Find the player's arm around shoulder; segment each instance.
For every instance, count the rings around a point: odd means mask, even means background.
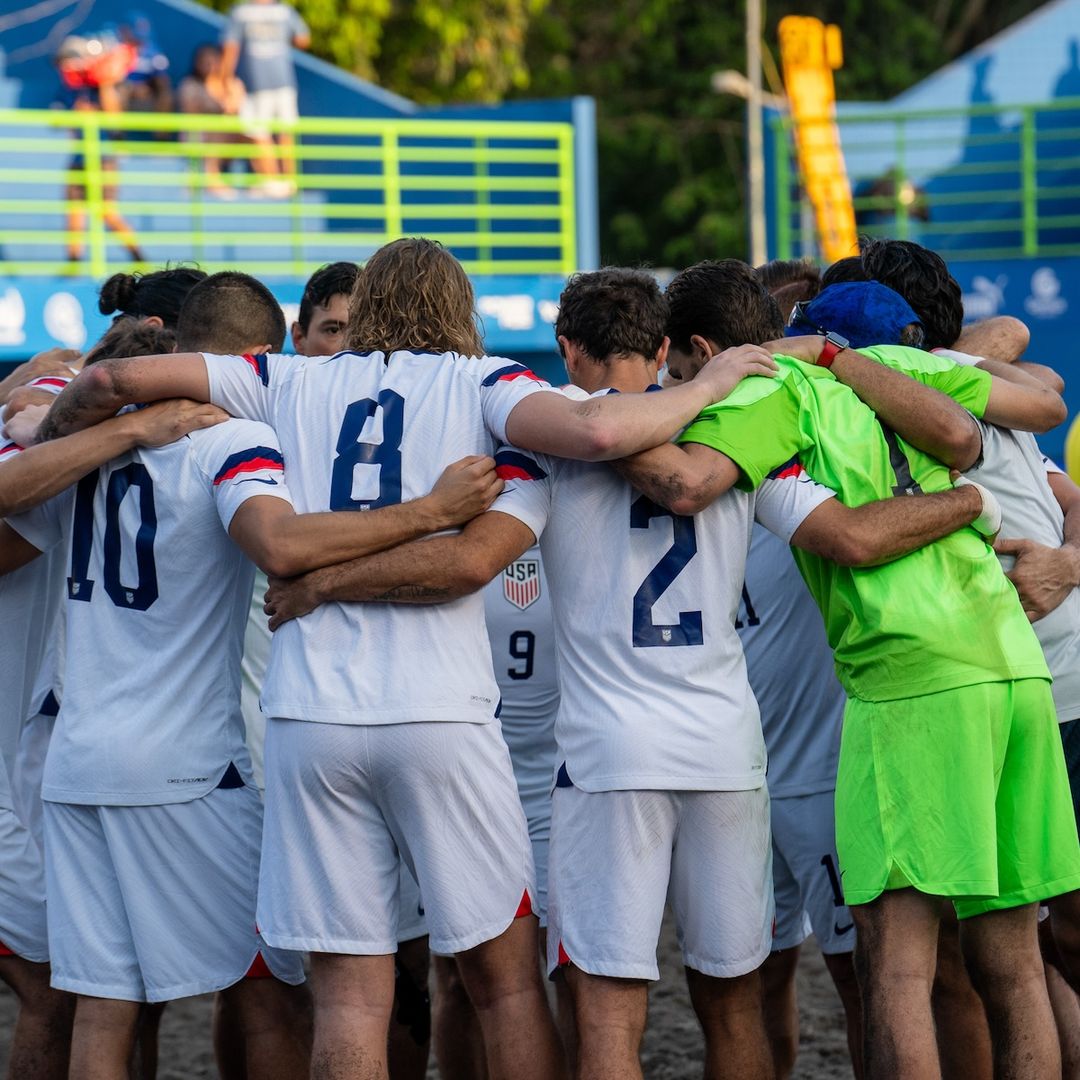
[[[555,394],[534,394],[517,403],[506,419],[505,438],[516,446],[554,456],[591,461],[607,461],[624,458],[650,447],[662,446],[708,406],[727,397],[741,381],[751,375],[774,376],[777,368],[770,354],[760,346],[746,345],[727,350],[711,358],[691,381],[652,393],[623,393],[578,400]]]
[[[613,462],[613,467],[635,488],[654,502],[677,515],[691,516],[703,510],[740,480],[740,469],[726,454],[701,443],[689,442],[677,445],[669,443]]]
[[[493,510],[475,517],[460,534],[414,541],[374,555],[331,566],[291,579],[271,578],[264,607],[271,630],[328,602],[370,602],[420,604],[447,603],[480,590],[501,570],[535,544],[537,538],[530,527],[513,515]]]
[[[848,567],[873,567],[893,561],[969,525],[985,530],[989,539],[1000,525],[1000,511],[989,492],[975,484],[968,483],[951,491],[888,498],[850,508],[834,498],[824,502],[807,516],[790,537],[791,545]]]
[[[200,353],[175,353],[158,356],[102,360],[85,369],[57,396],[38,433],[38,442],[46,441],[81,430],[114,415],[125,405],[145,403],[179,397],[205,402],[211,400],[205,361]]]

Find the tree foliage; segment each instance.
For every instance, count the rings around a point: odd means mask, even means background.
[[[311,28],[313,54],[424,104],[452,101],[493,102],[526,89],[530,80],[523,56],[531,22],[546,5],[546,0],[294,0],[294,5]],[[217,10],[227,12],[237,0],[202,0]]]
[[[314,53],[422,103],[499,100],[511,96],[591,95],[597,98],[602,256],[608,262],[681,266],[700,258],[744,255],[744,103],[712,92],[709,79],[715,70],[745,68],[743,7],[690,0],[292,0],[312,28]],[[843,27],[846,65],[836,75],[840,98],[872,100],[891,97],[1040,5],[1037,0],[838,0],[777,0],[766,8],[765,41],[776,70],[776,25],[786,13],[814,15]],[[235,0],[203,0],[225,11]]]

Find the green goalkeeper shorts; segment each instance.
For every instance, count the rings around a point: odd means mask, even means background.
[[[968,686],[914,698],[882,702],[849,699],[844,717],[836,794],[836,830],[844,897],[852,905],[871,902],[885,890],[912,887],[929,894],[953,898],[959,918],[1047,899],[1080,887],[1080,849],[1063,751],[1049,683],[1039,678]]]

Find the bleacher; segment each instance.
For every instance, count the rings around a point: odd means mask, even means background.
[[[194,260],[209,271],[229,266],[265,279],[285,306],[296,305],[305,277],[328,260],[361,260],[390,238],[421,234],[440,239],[461,259],[475,281],[489,349],[542,361],[554,356],[551,329],[558,294],[568,272],[597,265],[594,111],[591,99],[426,110],[302,53],[296,53],[302,120],[288,128],[295,146],[282,151],[291,193],[271,198],[250,163],[258,152],[236,118],[147,113],[115,115],[50,108],[60,87],[50,59],[58,42],[42,42],[43,30],[0,16],[0,38],[10,63],[0,82],[0,361],[20,359],[56,341],[77,346],[97,333],[106,322],[96,313],[95,288],[104,276],[133,265],[118,238],[106,228],[102,210],[115,209],[133,228],[149,264]],[[170,61],[174,82],[185,73],[197,45],[220,37],[222,17],[182,0],[147,0],[141,5]],[[95,0],[74,6],[63,33],[101,29],[126,19],[128,0]],[[212,191],[204,167],[207,156],[222,160],[225,191]],[[85,213],[86,230],[69,228],[70,212]],[[230,140],[205,142],[208,131]],[[75,260],[67,252],[75,244],[82,250]]]

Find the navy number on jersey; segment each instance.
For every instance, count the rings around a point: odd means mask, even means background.
[[[670,518],[673,528],[673,544],[635,592],[633,604],[632,642],[634,647],[702,645],[704,641],[702,611],[680,612],[678,625],[655,625],[652,620],[652,608],[697,552],[694,518],[676,515],[654,503],[645,496],[639,496],[631,506],[631,528],[648,529],[655,518]]]
[[[338,438],[331,480],[330,510],[363,510],[401,503],[401,442],[403,431],[404,398],[393,390],[383,389],[377,399],[360,399],[347,407]],[[354,499],[353,494],[356,467],[361,464],[379,466],[378,495],[375,499]],[[378,442],[359,439],[364,428],[381,409],[382,439]]]
[[[507,669],[507,673],[510,678],[516,680],[526,680],[532,677],[534,669],[535,644],[536,640],[534,632],[527,630],[522,630],[511,633],[509,641],[509,653],[512,658],[523,663]]]
[[[144,465],[132,462],[110,474],[106,491],[106,524],[103,545],[103,571],[105,591],[115,605],[122,608],[145,611],[157,600],[159,593],[153,547],[156,534],[157,521],[152,480]],[[81,479],[77,488],[73,525],[71,575],[68,580],[69,599],[90,602],[95,584],[88,576],[93,542],[94,520],[94,504],[100,473],[96,471]],[[120,519],[121,504],[129,492],[138,500],[139,524],[135,537],[134,549],[138,581],[133,587],[121,582],[121,562],[123,547],[123,535]]]
[[[742,589],[742,610],[736,617],[734,628],[737,630],[747,627],[755,627],[760,625],[761,620],[754,608],[747,587],[744,582]],[[745,613],[745,622],[742,614]]]

